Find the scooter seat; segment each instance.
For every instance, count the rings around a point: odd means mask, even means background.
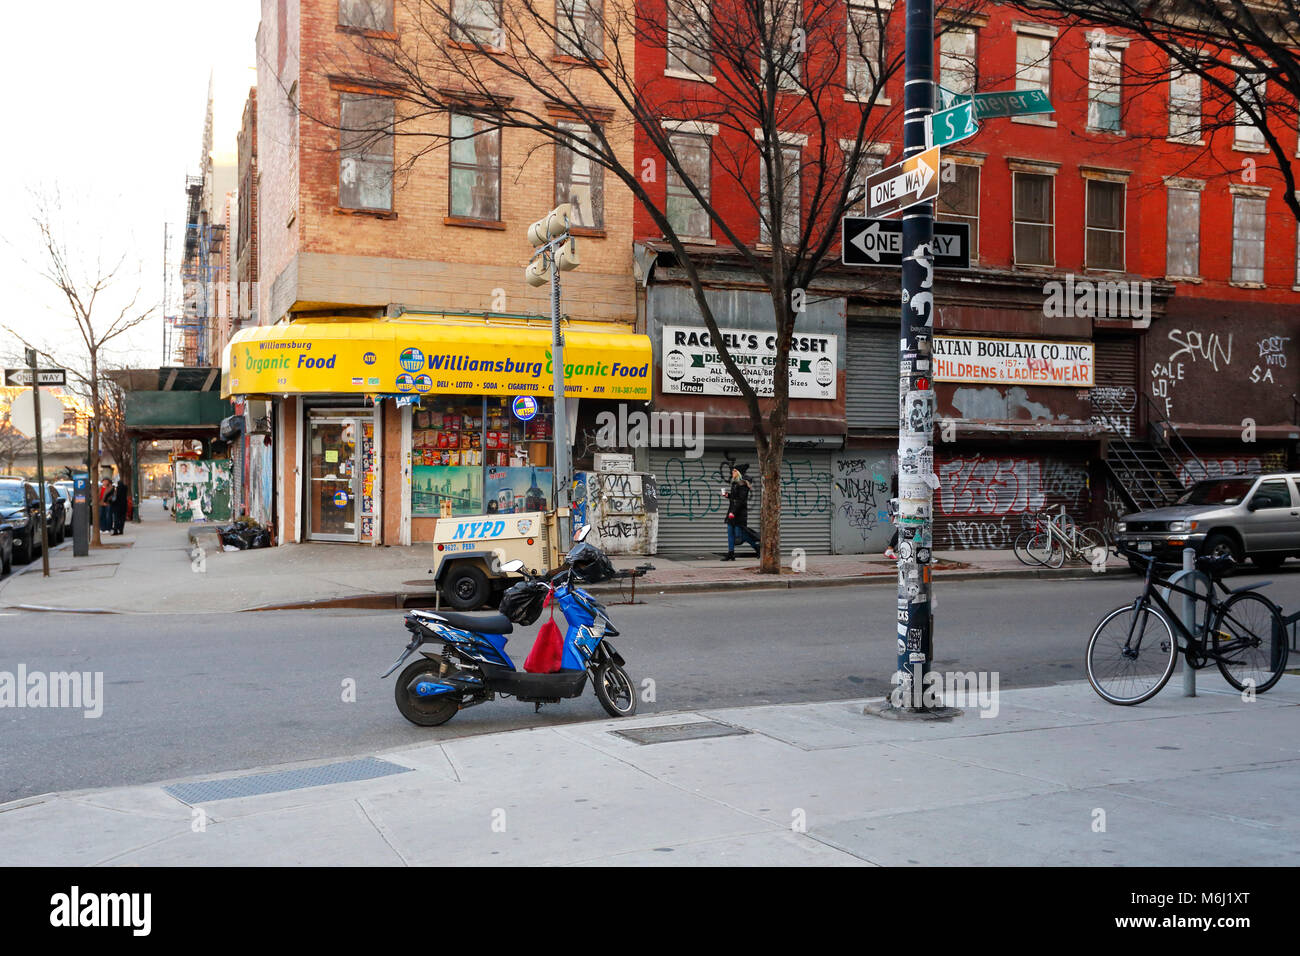
[[[505,615],[498,612],[483,614],[463,613],[444,611],[437,612],[414,610],[412,614],[419,619],[427,621],[437,621],[461,630],[491,634],[513,634],[513,624]]]

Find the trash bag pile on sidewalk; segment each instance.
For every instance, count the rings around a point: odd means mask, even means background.
[[[248,516],[241,516],[231,524],[219,529],[218,534],[224,550],[228,551],[270,547],[272,542],[270,531]]]

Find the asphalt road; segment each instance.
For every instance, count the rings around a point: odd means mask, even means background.
[[[378,680],[408,640],[397,611],[304,611],[182,616],[71,615],[0,612],[0,672],[102,671],[103,714],[90,719],[77,710],[0,708],[0,802],[50,791],[124,785],[294,761],[346,756],[451,737],[606,717],[592,693],[534,712],[532,705],[502,699],[462,712],[444,727],[423,730],[404,721],[393,704],[393,678]],[[650,596],[648,605],[609,608],[623,635],[615,640],[635,681],[653,680],[655,701],[640,704],[640,713],[879,696],[887,692],[895,663],[894,590],[878,584],[858,587]],[[935,665],[939,670],[998,670],[1003,688],[1083,679],[1082,655],[1086,639],[1102,613],[1137,594],[1137,578],[1110,574],[1104,579],[951,582],[937,587]],[[1300,608],[1299,570],[1278,572],[1268,593],[1286,609]],[[536,627],[513,636],[510,649],[521,665]],[[344,701],[345,681],[355,681],[355,702]],[[1250,575],[1231,579],[1233,586],[1260,579]]]

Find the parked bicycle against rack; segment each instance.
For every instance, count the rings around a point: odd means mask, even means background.
[[[1055,569],[1062,567],[1066,560],[1090,563],[1099,555],[1107,553],[1107,542],[1104,535],[1097,529],[1089,526],[1078,527],[1069,515],[1040,512],[1034,516],[1034,526],[1021,532],[1014,545],[1015,554],[1020,561],[1029,566],[1040,565]]]
[[[1201,670],[1213,660],[1226,681],[1237,690],[1261,693],[1275,686],[1286,666],[1289,650],[1280,608],[1256,589],[1272,582],[1261,582],[1228,590],[1221,578],[1236,563],[1228,556],[1198,556],[1197,569],[1206,573],[1213,582],[1207,595],[1160,578],[1155,572],[1156,562],[1154,556],[1121,549],[1122,556],[1147,562],[1144,592],[1131,603],[1109,611],[1095,628],[1086,649],[1086,669],[1089,682],[1098,695],[1112,704],[1131,705],[1146,701],[1158,693],[1172,676],[1180,649],[1185,656],[1187,666]],[[1193,604],[1191,629],[1155,586],[1160,583],[1169,595],[1180,594],[1204,605]]]

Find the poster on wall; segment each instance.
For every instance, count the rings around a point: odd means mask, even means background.
[[[1088,388],[1094,385],[1094,343],[1083,341],[1050,341],[941,336],[935,335],[932,344],[935,381],[947,382],[1022,385],[1039,385]]]
[[[553,469],[533,466],[520,467],[502,466],[491,466],[486,469],[486,513],[510,513],[548,510],[552,498],[553,482]]]
[[[723,395],[740,395],[740,388],[733,380],[712,343],[709,330],[699,327],[663,326],[661,390],[665,393]],[[791,398],[835,399],[838,375],[838,337],[833,334],[795,332],[789,358],[789,394]],[[774,395],[775,333],[763,330],[730,329],[723,332],[726,347],[748,381],[760,396]]]
[[[452,513],[455,517],[483,514],[483,468],[479,466],[429,466],[417,465],[412,467],[412,512],[413,516],[436,517],[441,514],[441,503],[444,499],[452,501]]]
[[[176,522],[227,521],[231,518],[231,484],[232,464],[230,460],[201,460],[183,459],[175,462],[173,515]]]

